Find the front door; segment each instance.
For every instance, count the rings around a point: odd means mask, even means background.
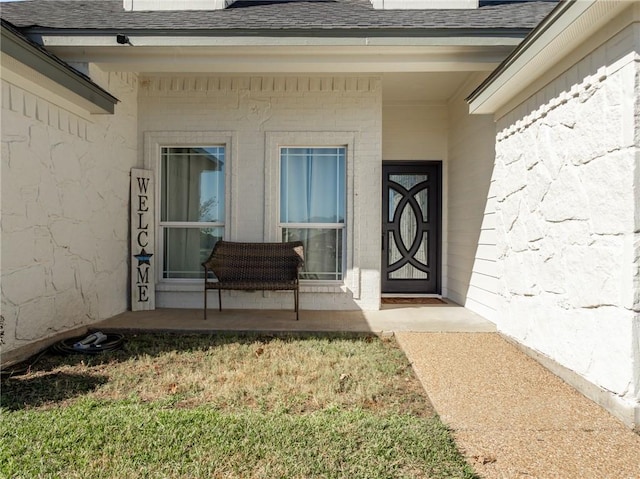
[[[382,293],[440,294],[440,240],[441,218],[441,162],[383,162],[383,186],[382,263]]]

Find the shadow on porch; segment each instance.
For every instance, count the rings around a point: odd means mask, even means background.
[[[208,313],[208,320],[203,320],[203,309],[158,309],[150,311],[126,312],[92,325],[92,329],[98,329],[108,331],[136,331],[145,330],[193,332],[231,331],[246,332],[371,332],[375,333],[396,332],[496,332],[495,325],[460,305],[450,303],[438,305],[384,305],[380,311],[319,311],[304,310],[300,312],[300,321],[295,321],[295,312],[284,310],[224,310],[220,312],[211,308]]]

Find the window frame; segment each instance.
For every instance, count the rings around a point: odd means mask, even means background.
[[[232,170],[233,165],[232,154],[235,149],[235,138],[231,132],[145,132],[145,167],[154,171],[156,181],[155,202],[157,206],[155,211],[156,253],[153,258],[156,264],[155,277],[157,290],[174,290],[173,286],[181,286],[189,287],[202,282],[202,278],[164,278],[164,233],[167,228],[182,228],[199,229],[213,227],[224,227],[223,239],[228,240],[232,235],[232,224],[230,220],[233,216],[232,185],[231,179],[233,175]],[[198,222],[162,221],[162,158],[163,148],[204,148],[213,146],[224,147],[225,151],[225,201],[224,222]]]
[[[344,225],[338,223],[343,229],[342,280],[301,280],[301,291],[306,292],[337,293],[351,291],[355,299],[360,298],[360,269],[356,264],[354,250],[355,237],[353,224],[354,212],[354,160],[357,132],[347,131],[327,131],[323,132],[313,131],[266,132],[265,175],[265,210],[264,221],[265,241],[282,242],[280,222],[280,155],[281,147],[298,148],[332,148],[345,147],[345,208]],[[287,223],[291,227],[298,225],[305,228],[316,225],[320,228],[334,225],[330,223]]]
[[[300,280],[316,283],[321,282],[342,283],[345,277],[346,265],[346,249],[347,244],[346,225],[346,194],[347,196],[346,186],[347,170],[346,172],[347,154],[347,147],[344,145],[305,145],[307,146],[297,145],[293,146],[287,145],[281,145],[278,147],[279,167],[278,172],[280,174],[282,166],[282,150],[287,148],[306,149],[343,149],[344,153],[344,159],[343,184],[345,199],[345,210],[343,214],[344,222],[329,223],[295,222],[283,222],[281,217],[282,185],[279,174],[278,179],[279,187],[277,221],[279,233],[282,242],[283,229],[324,229],[329,230],[342,231],[342,243],[341,274],[341,278],[332,280],[326,279],[304,279]]]
[[[166,180],[162,176],[163,171],[162,156],[166,149],[175,148],[209,148],[213,147],[224,148],[225,199],[225,210],[227,197],[226,185],[227,169],[227,151],[225,145],[218,144],[197,145],[193,144],[188,146],[162,145],[160,148],[160,180],[158,183],[160,192],[159,203],[158,202],[160,213],[158,223],[158,244],[161,249],[159,249],[158,265],[160,269],[159,273],[161,281],[202,281],[203,278],[164,278],[165,268],[164,260],[166,255],[165,246],[165,231],[169,229],[195,229],[199,230],[207,228],[223,228],[223,237],[225,237],[226,211],[225,212],[225,222],[207,222],[185,221],[162,221],[163,200],[162,195],[164,188],[162,183]]]

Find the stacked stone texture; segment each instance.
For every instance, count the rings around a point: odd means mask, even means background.
[[[639,208],[637,148],[638,72],[633,53],[625,54],[623,47],[633,47],[632,31],[628,29],[579,62],[499,121],[494,175],[498,183],[498,261],[503,313],[499,325],[501,330],[610,392],[626,407],[638,407],[640,381],[633,373],[640,356],[638,340],[639,309],[638,294],[638,214]]]

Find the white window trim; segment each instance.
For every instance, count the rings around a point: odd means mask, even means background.
[[[346,208],[344,225],[340,223],[346,236],[343,279],[334,281],[328,280],[301,280],[301,292],[342,292],[351,291],[355,300],[360,298],[360,269],[357,265],[354,247],[355,241],[353,219],[354,197],[354,160],[357,133],[341,131],[337,132],[329,131],[324,132],[310,131],[272,131],[266,132],[265,157],[265,178],[264,231],[265,241],[281,242],[279,217],[280,203],[280,148],[285,147],[346,147],[345,168],[345,200]],[[303,227],[312,227],[316,224],[305,223]],[[330,227],[334,224],[323,224]]]
[[[289,223],[280,221],[277,225],[281,228],[285,227],[290,228],[297,228],[320,229],[342,229],[346,227],[345,223],[292,223],[294,222]]]
[[[173,226],[201,228],[212,227],[224,227],[224,240],[232,238],[235,227],[235,206],[232,191],[236,190],[232,180],[236,177],[233,173],[234,166],[233,155],[237,148],[237,138],[233,131],[149,131],[144,133],[144,168],[153,170],[156,179],[155,204],[161,205],[161,155],[162,148],[169,147],[192,147],[225,146],[225,223],[175,222],[161,222],[161,207],[155,209],[156,254],[154,255],[156,278],[156,290],[162,291],[183,290],[192,290],[201,289],[202,279],[167,279],[162,277],[163,268],[164,240],[161,231],[162,227]]]

